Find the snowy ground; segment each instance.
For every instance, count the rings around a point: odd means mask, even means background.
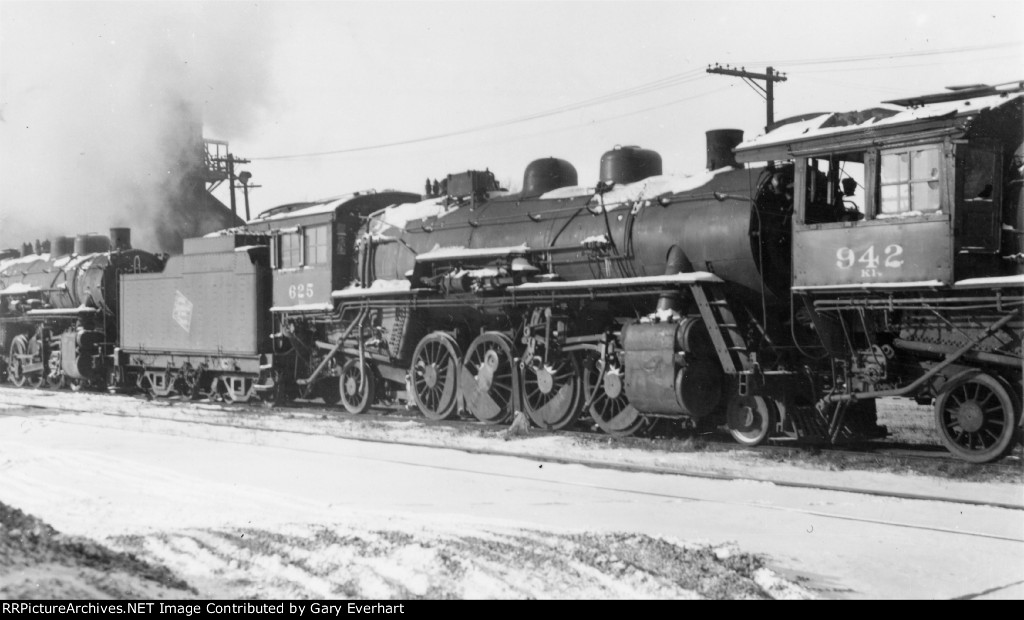
[[[155,403],[103,395],[35,393],[0,389],[0,500],[41,517],[68,534],[87,536],[111,548],[109,557],[87,545],[88,554],[38,524],[27,527],[18,518],[0,519],[0,596],[50,598],[85,593],[95,597],[300,598],[492,598],[511,599],[534,598],[813,598],[823,594],[773,572],[771,559],[746,552],[735,544],[710,544],[627,531],[599,531],[582,528],[537,528],[501,519],[369,510],[357,506],[305,507],[284,496],[252,496],[251,489],[205,482],[200,484],[172,462],[182,454],[153,454],[132,472],[96,445],[82,452],[75,443],[103,441],[105,429],[224,441],[224,455],[232,454],[229,444],[297,446],[331,437],[357,438],[369,442],[386,439],[454,448],[635,464],[702,475],[738,475],[770,480],[876,488],[912,494],[944,494],[982,501],[1024,504],[1024,494],[1017,483],[961,483],[937,477],[896,475],[880,471],[832,471],[758,460],[753,455],[641,451],[563,437],[504,437],[502,431],[490,427],[460,431],[444,426],[425,426],[407,420],[357,421],[329,418],[318,412],[286,411],[237,413],[214,406]],[[137,579],[88,581],[95,568],[78,566],[82,558],[135,572]],[[16,435],[49,432],[59,439],[52,450],[25,447]],[[35,408],[68,406],[93,412],[51,415]],[[61,489],[34,487],[38,480],[60,480]],[[109,506],[127,493],[135,498],[131,506]],[[143,562],[128,561],[121,552],[132,554]],[[245,504],[249,515],[232,509]]]

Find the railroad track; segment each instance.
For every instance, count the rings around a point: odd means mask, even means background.
[[[821,465],[805,463],[808,458],[827,458],[831,469],[893,469],[893,464],[943,460],[956,467],[968,468],[983,477],[1003,478],[1024,472],[1019,455],[984,465],[966,464],[939,453],[901,447],[859,446],[852,448],[799,448],[792,445],[769,445],[752,448],[730,443],[727,433],[680,437],[669,436],[649,438],[613,438],[585,429],[551,432],[531,428],[530,437],[556,436],[569,438],[581,446],[594,448],[587,457],[561,456],[531,451],[527,443],[491,441],[483,447],[454,441],[450,438],[481,436],[497,440],[507,432],[507,426],[464,420],[431,421],[401,407],[377,408],[358,416],[310,403],[292,403],[272,408],[257,404],[188,403],[101,394],[78,394],[88,403],[76,404],[71,393],[48,390],[30,392],[0,388],[0,403],[8,403],[8,408],[0,408],[0,417],[37,417],[55,410],[70,413],[99,413],[108,417],[149,419],[191,425],[202,425],[316,436],[328,435],[340,438],[430,448],[452,449],[473,453],[519,457],[542,463],[572,464],[628,472],[639,472],[723,480],[764,482],[786,487],[817,489],[914,500],[951,502],[1024,511],[1024,503],[974,500],[965,498],[814,481],[810,482],[755,475],[756,468],[747,468],[741,473],[717,473],[690,467],[617,462],[600,458],[601,449],[609,446],[671,456],[674,452],[749,453],[768,460],[800,465],[802,460],[810,469]],[[406,427],[443,429],[445,441],[404,440],[401,433],[351,433],[338,428],[315,428],[314,421],[356,422],[360,427],[400,423]],[[273,428],[272,422],[295,418],[300,420],[288,428]],[[65,423],[99,426],[82,420],[56,418]]]

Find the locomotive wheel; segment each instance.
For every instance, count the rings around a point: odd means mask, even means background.
[[[980,374],[956,382],[938,397],[935,404],[936,426],[943,444],[958,458],[974,463],[985,463],[1001,458],[1011,449],[1015,435],[1015,415],[1013,399],[999,380],[987,374]]]
[[[8,370],[8,378],[16,387],[24,387],[28,378],[22,371],[24,365],[24,361],[21,356],[27,355],[28,345],[28,339],[23,335],[18,335],[12,341],[10,351],[10,362]]]
[[[468,411],[479,420],[488,423],[502,423],[508,421],[513,413],[514,380],[511,350],[511,340],[505,335],[495,332],[487,332],[477,337],[469,346],[460,370],[458,385],[458,391]]]
[[[37,388],[43,385],[45,378],[42,371],[30,373],[24,373],[24,367],[28,364],[42,362],[36,359],[40,354],[38,341],[34,337],[30,340],[24,335],[18,335],[12,341],[10,352],[10,365],[8,369],[8,378],[15,386],[20,387],[27,386]]]
[[[737,442],[746,446],[756,446],[761,444],[769,438],[776,424],[777,416],[772,402],[760,396],[734,396],[729,402],[727,410],[727,421],[730,433]]]
[[[433,420],[441,420],[451,418],[455,413],[458,393],[456,388],[459,361],[462,356],[456,341],[449,335],[442,332],[436,332],[428,335],[419,342],[414,352],[409,374],[411,399],[424,416]]]
[[[49,356],[47,368],[48,371],[45,377],[46,384],[50,387],[57,389],[64,389],[67,385],[67,378],[63,372],[61,360],[61,353],[60,349],[52,350]]]
[[[37,337],[33,337],[29,340],[28,347],[28,352],[32,357],[32,363],[43,363],[42,350],[42,345],[40,341]],[[34,372],[27,375],[28,385],[34,388],[40,388],[46,384],[46,366],[44,365],[43,369],[37,372]]]
[[[336,405],[341,400],[340,381],[332,378],[328,378],[319,382],[317,389],[317,394],[325,403],[330,406]]]
[[[184,398],[189,399],[195,399],[198,395],[199,380],[201,373],[201,369],[196,369],[190,363],[185,362],[180,368],[175,375],[173,381],[175,391]]]
[[[376,385],[375,378],[371,368],[366,363],[356,359],[349,359],[342,367],[339,381],[340,401],[347,412],[354,414],[361,414],[366,412],[373,403]]]
[[[584,389],[590,404],[589,412],[596,423],[606,434],[619,437],[631,436],[647,430],[651,425],[651,421],[630,404],[624,390],[624,379],[621,369],[617,366],[611,366],[606,370],[600,360],[591,357],[584,363],[583,376]]]
[[[523,408],[534,424],[541,428],[552,430],[561,430],[573,424],[577,419],[581,406],[580,399],[582,395],[579,363],[574,355],[560,355],[548,364],[544,364],[539,360],[534,364],[529,363],[524,366],[522,375],[523,395]]]
[[[264,385],[269,384],[271,388],[262,390],[257,392],[258,396],[265,405],[273,407],[282,405],[291,400],[295,397],[295,391],[285,384],[282,373],[277,370],[266,371],[259,377],[258,382]]]

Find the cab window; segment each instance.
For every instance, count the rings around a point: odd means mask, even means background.
[[[807,160],[805,179],[805,199],[803,219],[804,224],[826,224],[842,222],[855,222],[864,218],[866,206],[863,201],[866,194],[864,188],[865,168],[863,152],[849,152],[827,154]]]
[[[297,233],[285,233],[280,235],[279,240],[279,253],[280,259],[278,264],[282,268],[300,267],[302,255],[301,250],[301,236]]]
[[[304,238],[304,265],[327,264],[330,252],[330,243],[328,225],[318,225],[305,228],[303,232]]]
[[[880,155],[880,198],[878,216],[880,218],[936,212],[940,207],[940,170],[941,154],[938,146],[929,146],[883,150]]]

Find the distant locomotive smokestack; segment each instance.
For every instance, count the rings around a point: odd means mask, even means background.
[[[69,255],[74,251],[74,238],[66,236],[56,236],[51,243],[51,258],[56,258]]]
[[[733,150],[743,139],[743,131],[736,129],[719,129],[706,131],[707,151],[707,170],[715,170],[730,166],[736,168],[741,167],[736,160]]]
[[[110,239],[111,249],[115,251],[121,251],[131,249],[131,229],[122,227],[110,228]]]
[[[75,238],[74,249],[75,253],[80,256],[90,254],[110,251],[110,241],[106,236],[91,234],[79,235]]]

